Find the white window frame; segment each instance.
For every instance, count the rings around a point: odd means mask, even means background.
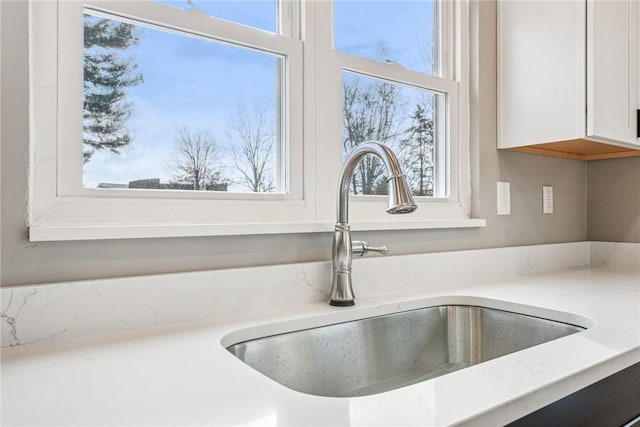
[[[331,2],[282,0],[279,35],[153,2],[117,2],[102,0],[82,1],[30,1],[31,143],[29,202],[29,228],[31,241],[136,238],[248,234],[289,233],[331,231],[335,216],[335,193],[342,160],[341,135],[341,75],[343,68],[447,93],[451,171],[448,198],[418,198],[419,209],[416,214],[388,216],[384,212],[384,196],[352,196],[351,208],[353,229],[373,229],[475,227],[484,225],[484,220],[470,220],[470,201],[468,129],[468,22],[466,1],[445,2],[442,26],[449,35],[445,69],[448,76],[435,77],[334,51],[327,22],[332,22]],[[288,143],[288,192],[281,194],[245,194],[179,191],[157,191],[105,189],[82,189],[81,139],[82,71],[82,41],[80,31],[85,3],[96,13],[112,14],[122,20],[141,19],[148,23],[176,30],[188,27],[190,33],[202,37],[231,42],[287,57],[287,113],[283,121]]]

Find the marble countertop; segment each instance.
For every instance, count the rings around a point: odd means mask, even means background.
[[[227,315],[212,319],[71,338],[55,342],[37,343],[2,349],[2,425],[10,425],[292,425],[498,425],[507,423],[640,361],[640,271],[593,265],[546,272],[519,274],[432,288],[367,295],[353,308],[338,308],[319,302]],[[224,345],[257,336],[449,302],[476,304],[521,311],[590,326],[587,330],[427,381],[380,394],[351,398],[334,398],[313,396],[290,390],[246,366],[224,349]]]

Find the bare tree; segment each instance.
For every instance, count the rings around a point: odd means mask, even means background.
[[[231,160],[240,177],[238,183],[253,192],[269,192],[275,190],[274,175],[274,160],[273,156],[274,146],[274,131],[272,122],[269,117],[267,108],[260,106],[256,103],[250,112],[242,106],[238,108],[238,112],[234,122],[230,126],[231,141],[230,150]]]
[[[404,107],[398,85],[370,79],[364,79],[355,75],[346,74],[343,86],[343,150],[345,155],[352,151],[359,143],[369,140],[376,140],[391,145],[395,145],[395,140],[400,134],[399,128],[400,124],[399,115]],[[380,183],[385,173],[384,167],[378,159],[369,155],[360,162],[353,176],[351,184],[351,191],[356,194],[381,194],[386,192],[386,185]]]
[[[190,130],[188,127],[184,126],[179,130],[178,137],[175,142],[174,153],[174,157],[170,165],[171,168],[174,173],[174,182],[187,185],[194,190],[204,190],[223,182],[223,178],[222,173],[223,169],[214,139],[211,133],[208,129],[204,129]]]

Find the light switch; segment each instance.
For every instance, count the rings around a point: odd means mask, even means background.
[[[498,181],[497,184],[497,215],[510,215],[510,183]]]
[[[551,186],[546,186],[546,185],[542,187],[543,189],[543,213],[546,214],[552,214],[553,212],[553,187]]]

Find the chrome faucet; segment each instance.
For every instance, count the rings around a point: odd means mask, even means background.
[[[348,219],[348,208],[349,186],[352,175],[359,161],[367,154],[374,154],[382,160],[388,172],[388,207],[385,211],[391,214],[411,213],[417,209],[407,183],[395,154],[387,145],[374,141],[368,141],[360,144],[351,152],[345,161],[339,178],[337,202],[337,221],[335,227],[332,252],[333,270],[333,278],[330,296],[330,304],[336,306],[354,306],[354,295],[351,278],[352,254],[364,255],[371,250],[385,254],[389,251],[386,247],[370,247],[367,242],[351,241]]]

